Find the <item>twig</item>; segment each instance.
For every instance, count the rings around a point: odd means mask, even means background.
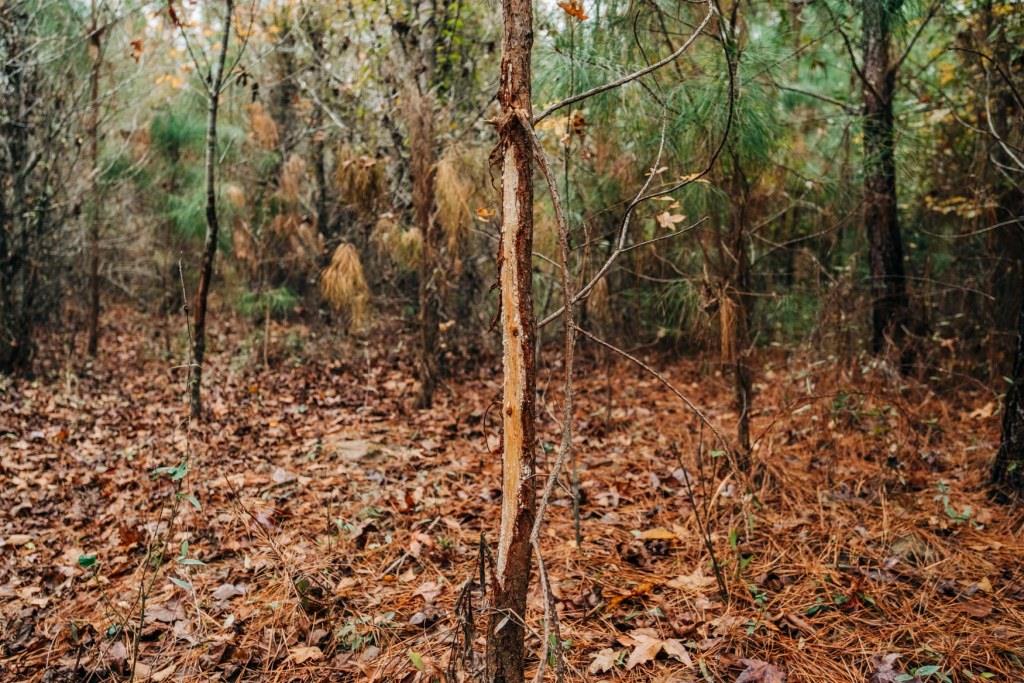
[[[708,11],[703,20],[689,37],[677,50],[661,60],[620,78],[566,98],[546,108],[539,114],[533,118],[533,124],[538,123],[556,111],[572,104],[619,87],[653,72],[674,61],[688,49],[702,32],[716,12],[713,3],[708,0]]]
[[[720,431],[700,409],[688,398],[683,394],[662,374],[638,358],[576,325],[577,332],[586,337],[632,362],[655,378],[681,400],[715,436],[727,451],[733,450],[728,441]]]

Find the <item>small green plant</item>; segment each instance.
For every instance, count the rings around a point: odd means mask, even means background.
[[[935,500],[940,501],[947,516],[957,524],[961,524],[970,521],[973,511],[971,506],[964,506],[963,510],[958,510],[952,505],[950,501],[948,484],[944,481],[939,481],[937,485],[938,494],[935,496]]]
[[[939,665],[925,665],[916,668],[910,673],[905,673],[897,675],[894,680],[901,683],[929,678],[933,678],[944,683],[953,683],[949,675],[941,671]]]
[[[298,296],[287,287],[283,286],[259,292],[246,291],[239,299],[238,308],[243,315],[254,319],[266,316],[277,318],[283,317],[292,311],[298,302]]]

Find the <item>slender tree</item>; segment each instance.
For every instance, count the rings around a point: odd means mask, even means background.
[[[418,297],[419,301],[419,322],[418,377],[421,389],[416,404],[421,408],[429,408],[432,404],[439,373],[438,350],[437,346],[440,317],[440,302],[439,289],[441,276],[439,259],[441,230],[436,217],[436,142],[434,128],[434,95],[428,91],[417,95],[417,102],[410,105],[411,111],[409,123],[411,148],[410,173],[413,182],[412,199],[415,224],[420,231],[423,239],[419,265]]]
[[[89,298],[87,351],[89,356],[96,356],[100,335],[99,321],[101,305],[100,298],[99,257],[99,243],[101,220],[99,141],[100,109],[99,85],[102,66],[102,30],[99,25],[99,14],[96,0],[90,0],[89,52],[92,60],[90,74],[90,110],[89,133],[92,203],[89,216],[88,245],[89,271]]]
[[[216,198],[217,129],[220,99],[226,83],[225,75],[226,61],[231,31],[233,0],[225,0],[225,10],[222,33],[216,60],[205,80],[208,105],[205,158],[206,232],[200,268],[200,277],[194,303],[195,321],[192,343],[192,356],[189,377],[190,407],[191,416],[196,420],[202,415],[201,390],[203,364],[206,347],[206,326],[209,290],[217,247],[219,228]]]
[[[903,249],[897,207],[893,102],[898,64],[890,60],[892,16],[899,10],[902,0],[862,0],[862,22],[863,72],[862,76],[863,112],[864,194],[863,219],[868,239],[872,305],[872,352],[879,353],[890,343],[900,346],[909,310],[903,259]]]
[[[503,471],[501,517],[496,563],[492,580],[490,622],[488,630],[486,667],[488,680],[494,683],[519,683],[524,678],[524,620],[530,573],[530,535],[536,508],[535,474],[535,322],[532,297],[532,245],[533,237],[532,134],[522,123],[531,117],[531,59],[533,35],[532,0],[503,0],[503,32],[498,99],[502,109],[497,154],[501,161],[501,231],[499,255],[503,352]]]

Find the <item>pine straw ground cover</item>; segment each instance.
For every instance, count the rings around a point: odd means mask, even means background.
[[[464,588],[479,572],[481,531],[493,542],[500,470],[494,403],[501,386],[492,366],[453,380],[433,411],[412,410],[413,374],[402,343],[341,345],[303,330],[278,328],[278,347],[287,334],[307,339],[302,356],[282,354],[270,370],[239,361],[239,339],[224,322],[210,359],[207,400],[213,416],[205,426],[187,430],[180,373],[161,352],[153,321],[119,309],[98,368],[4,385],[0,396],[0,471],[5,499],[0,515],[0,681],[114,681],[173,681],[443,680],[452,654],[463,672],[468,613],[482,624],[480,591]],[[543,544],[558,611],[569,680],[678,681],[1024,681],[1024,584],[1021,509],[991,502],[983,484],[999,426],[993,395],[968,386],[945,398],[871,370],[848,371],[804,358],[771,361],[759,372],[755,483],[728,476],[725,458],[675,397],[632,365],[610,363],[582,341],[590,356],[579,371],[576,425],[583,544],[576,548],[568,492],[560,491],[548,516]],[[728,383],[710,366],[691,361],[657,365],[727,433],[732,427]],[[558,374],[541,378],[542,440],[557,444]],[[711,538],[730,596],[719,596],[694,509],[707,510]],[[535,590],[529,615],[531,652],[539,653],[542,603]],[[695,460],[703,438],[704,478]],[[479,626],[468,638],[481,652]]]

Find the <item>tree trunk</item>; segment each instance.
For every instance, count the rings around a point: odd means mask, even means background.
[[[502,169],[502,216],[500,250],[501,321],[503,345],[503,440],[501,521],[496,564],[492,578],[490,625],[487,634],[487,679],[492,683],[520,683],[524,678],[524,622],[530,574],[530,551],[529,538],[535,514],[535,362],[534,349],[535,323],[532,299],[532,249],[533,215],[532,155],[530,132],[523,129],[516,111],[531,117],[531,56],[533,36],[532,0],[503,0],[504,31],[498,100],[502,108],[499,147]]]
[[[440,304],[439,295],[440,275],[438,265],[440,227],[435,219],[435,175],[434,98],[429,92],[417,95],[410,91],[410,96],[419,100],[409,105],[413,110],[409,123],[411,156],[410,171],[413,183],[412,198],[415,223],[422,235],[422,249],[420,257],[418,291],[420,339],[418,365],[418,378],[421,385],[416,407],[427,408],[431,407],[439,372],[438,349],[438,332]]]
[[[1006,392],[1004,407],[1001,441],[993,466],[991,476],[992,481],[997,487],[1011,491],[1018,495],[1024,495],[1024,304],[1022,304],[1018,315],[1017,336],[1012,372],[1010,377],[1011,383]]]
[[[903,250],[897,211],[893,102],[895,70],[890,64],[890,16],[900,0],[863,0],[863,21],[864,176],[864,201],[863,216],[869,244],[870,286],[872,301],[872,353],[880,353],[889,345],[902,346],[908,310],[908,303],[903,261]]]
[[[749,195],[745,179],[741,183],[740,196],[736,200],[740,205],[733,208],[734,221],[731,250],[734,258],[732,283],[734,299],[733,343],[734,363],[734,398],[737,415],[737,442],[739,449],[738,464],[744,467],[748,465],[751,451],[750,434],[750,415],[753,390],[750,357],[753,351],[750,336],[750,321],[753,304],[751,293],[750,260],[746,230],[746,212]],[[743,176],[739,170],[733,170],[739,176]]]
[[[208,114],[205,165],[206,189],[206,218],[207,228],[201,264],[200,278],[195,300],[195,324],[189,382],[190,398],[190,412],[193,419],[200,419],[202,414],[201,389],[203,363],[205,352],[205,336],[208,296],[217,246],[219,228],[216,201],[216,177],[217,123],[220,96],[222,92],[224,71],[232,21],[233,0],[226,0],[224,25],[218,60],[208,83]]]
[[[91,0],[91,30],[89,42],[93,60],[90,76],[90,105],[91,109],[90,132],[90,152],[92,167],[92,206],[90,211],[88,240],[89,258],[89,299],[87,352],[90,357],[96,357],[100,334],[99,322],[100,312],[99,243],[101,213],[99,166],[99,82],[102,63],[101,42],[97,13],[96,0]]]

